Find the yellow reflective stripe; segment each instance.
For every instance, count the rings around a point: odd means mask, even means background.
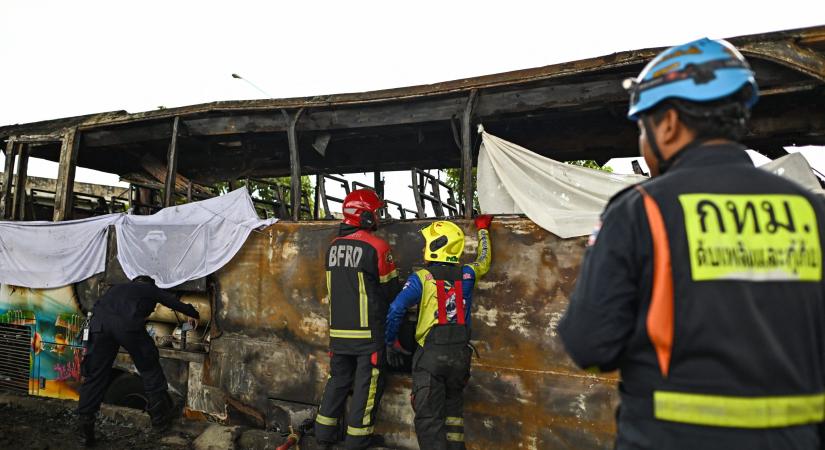
[[[371,339],[371,330],[344,330],[330,329],[330,337],[340,338],[359,339]]]
[[[446,425],[449,426],[463,426],[464,422],[462,417],[446,417]]]
[[[357,427],[347,426],[347,434],[354,436],[366,436],[372,434],[374,427],[356,428]]]
[[[370,425],[371,421],[371,413],[374,407],[376,394],[377,391],[378,379],[380,372],[378,368],[372,368],[370,385],[368,395],[365,411],[362,423],[364,425]]]
[[[330,426],[335,426],[339,423],[337,418],[332,418],[318,414],[317,414],[316,418],[316,422],[323,425]]]
[[[369,326],[368,319],[368,303],[364,280],[363,276],[363,272],[358,272],[359,290],[359,300],[360,320],[360,324],[363,328]]]
[[[329,324],[332,324],[332,310],[331,305],[332,307],[331,292],[331,271],[327,270],[326,272],[327,296],[329,311]]]
[[[448,441],[459,442],[464,442],[464,433],[446,433],[446,437]]]
[[[385,283],[398,276],[397,270],[395,269],[389,273],[383,276],[380,276],[379,279],[380,283]]]
[[[711,426],[746,428],[763,428],[784,427],[825,421],[825,393],[810,395],[759,397],[741,397],[695,394],[660,391],[655,391],[654,396],[654,414],[657,419],[683,423]]]

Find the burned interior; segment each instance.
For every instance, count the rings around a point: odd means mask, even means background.
[[[473,176],[479,148],[478,127],[558,161],[593,160],[601,164],[612,158],[637,156],[638,126],[626,118],[628,98],[621,81],[637,74],[660,49],[642,49],[562,64],[428,85],[361,93],[300,98],[218,102],[137,113],[118,111],[0,127],[6,160],[2,184],[2,218],[16,220],[66,220],[119,211],[149,214],[161,208],[219,195],[220,190],[252,182],[273,188],[273,199],[255,201],[259,214],[282,220],[251,235],[241,251],[221,270],[182,289],[208,299],[212,318],[208,345],[191,352],[166,349],[161,353],[172,385],[185,396],[188,417],[283,428],[309,412],[318,402],[328,368],[326,353],[327,333],[323,256],[336,227],[330,205],[342,199],[331,192],[369,186],[382,193],[381,172],[409,170],[415,208],[388,197],[387,217],[396,218],[378,232],[392,245],[403,277],[420,261],[421,248],[416,235],[427,217],[451,217],[471,236]],[[533,448],[610,448],[614,431],[615,376],[583,374],[567,357],[554,330],[572,291],[584,248],[584,238],[560,239],[521,215],[496,218],[491,235],[495,263],[478,290],[473,336],[482,358],[473,361],[473,380],[467,392],[468,432],[475,436],[471,448],[505,448],[514,442],[532,442]],[[783,156],[787,146],[825,145],[825,26],[730,39],[753,65],[761,91],[744,144],[772,158]],[[409,402],[410,378],[401,372],[390,378],[382,406],[381,430],[400,448],[416,448]],[[132,185],[120,197],[98,198],[73,190],[76,166],[117,174]],[[55,191],[25,190],[27,160],[32,156],[60,163]],[[77,284],[77,297],[87,308],[105,284],[124,279],[115,259],[116,246],[110,242],[106,274]],[[425,170],[459,169],[463,182],[459,193]],[[374,183],[351,183],[339,174],[373,172]],[[314,189],[302,185],[301,176],[315,177]],[[468,254],[474,254],[476,242],[468,237]]]

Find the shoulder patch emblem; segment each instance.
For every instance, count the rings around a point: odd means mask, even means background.
[[[601,219],[600,219],[596,226],[595,225],[594,229],[589,236],[587,243],[587,247],[589,247],[593,246],[596,242],[599,232],[602,226],[602,223]]]

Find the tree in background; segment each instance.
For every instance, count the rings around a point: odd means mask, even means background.
[[[281,195],[287,195],[288,189],[291,185],[291,181],[290,177],[282,177],[278,178],[269,178],[261,179],[261,181],[242,178],[236,181],[238,187],[242,186],[246,186],[251,196],[255,199],[259,199],[268,202],[278,202]],[[310,176],[301,176],[301,186],[302,192],[308,196],[309,202],[309,208],[312,212],[314,205],[314,189],[310,180]],[[215,184],[219,191],[219,196],[229,191],[229,182],[220,182]],[[302,213],[302,218],[311,218],[306,213]],[[289,203],[291,198],[284,199]],[[280,188],[281,193],[277,192]]]
[[[604,165],[599,165],[596,161],[592,160],[576,160],[572,161],[568,161],[565,163],[569,164],[607,172],[613,172],[613,169],[611,167]]]

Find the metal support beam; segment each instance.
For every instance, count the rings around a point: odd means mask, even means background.
[[[15,137],[9,137],[5,151],[5,164],[3,176],[3,185],[2,198],[0,198],[0,208],[2,208],[2,219],[11,219],[11,214],[13,174],[16,152]]]
[[[374,177],[374,181],[373,185],[375,190],[379,197],[383,199],[384,195],[384,186],[383,182],[381,178],[381,173],[379,169],[373,172]]]
[[[55,203],[53,221],[63,221],[71,218],[72,214],[73,188],[77,157],[80,145],[81,135],[77,132],[77,128],[72,128],[67,131],[63,138],[61,149],[55,193]]]
[[[167,167],[164,188],[164,207],[172,206],[174,201],[176,174],[177,176],[177,161],[178,157],[177,142],[180,117],[179,116],[175,116],[172,127],[172,133],[167,155]]]
[[[473,210],[473,196],[474,188],[472,174],[473,161],[472,160],[472,140],[471,124],[473,112],[477,96],[477,89],[471,91],[464,110],[461,124],[462,148],[462,171],[463,187],[464,217],[467,219],[472,218]]]
[[[26,182],[29,153],[27,144],[18,143],[17,156],[17,169],[11,217],[14,220],[24,220],[25,218]]]
[[[292,117],[287,110],[283,109],[281,111],[287,124],[287,134],[290,154],[291,190],[291,197],[292,219],[297,222],[300,218],[301,206],[301,169],[296,130],[297,123],[304,111],[301,107]]]
[[[767,42],[752,42],[738,47],[743,54],[748,57],[756,57],[770,60],[803,73],[821,81],[825,81],[825,56],[808,48],[804,48],[791,41],[783,42],[769,41]]]

